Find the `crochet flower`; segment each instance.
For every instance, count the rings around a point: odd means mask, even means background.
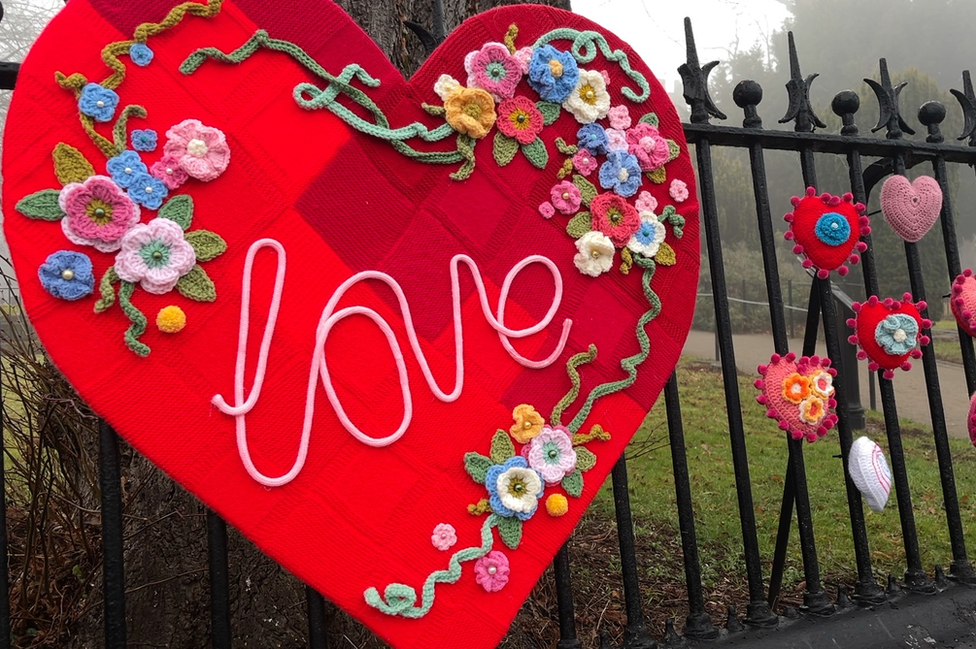
[[[549,219],[553,217],[555,212],[553,205],[549,202],[545,202],[539,205],[538,211],[544,218]]]
[[[434,528],[431,540],[434,547],[439,550],[446,551],[456,544],[457,538],[455,529],[451,524],[441,523]]]
[[[535,512],[544,489],[541,475],[529,467],[525,457],[517,456],[506,460],[504,464],[491,466],[486,473],[486,486],[489,492],[491,509],[495,515],[507,518],[516,517],[523,521],[529,519]]]
[[[552,203],[557,210],[566,215],[574,214],[579,209],[582,199],[579,188],[571,182],[564,180],[554,186],[550,192]]]
[[[468,76],[467,83],[468,87],[480,88],[490,93],[496,102],[512,97],[522,76],[522,64],[516,57],[512,55],[504,44],[493,42],[488,42],[480,50],[472,51],[465,57],[464,66]]]
[[[158,209],[168,192],[166,185],[159,179],[147,173],[140,173],[136,175],[131,184],[128,191],[130,198],[137,203],[148,209]]]
[[[669,189],[669,194],[674,201],[679,203],[685,201],[689,196],[689,192],[687,188],[687,184],[683,181],[679,179],[674,179],[671,183]]]
[[[506,555],[499,551],[493,550],[476,561],[474,567],[475,578],[476,582],[489,592],[496,592],[500,590],[508,583],[510,572],[510,565]]]
[[[607,155],[607,159],[601,166],[599,172],[599,179],[601,187],[605,189],[611,189],[617,194],[624,197],[630,197],[636,193],[642,182],[640,166],[636,157],[626,152],[620,151],[610,151]]]
[[[615,129],[624,130],[628,129],[632,124],[630,113],[626,106],[622,105],[611,107],[607,115],[609,119],[611,127]]]
[[[223,132],[218,129],[206,126],[196,119],[187,119],[171,127],[166,133],[167,141],[164,147],[164,154],[176,160],[178,164],[189,176],[202,181],[211,181],[224,172],[229,163],[230,150]]]
[[[117,185],[123,188],[128,189],[132,184],[134,178],[141,173],[148,173],[148,169],[136,152],[131,150],[127,150],[122,153],[108,160],[106,166],[108,172]]]
[[[121,280],[134,283],[139,282],[145,291],[155,294],[163,294],[174,288],[181,277],[187,274],[196,264],[195,250],[184,238],[183,230],[176,222],[162,218],[156,218],[148,223],[135,225],[123,238],[121,248],[115,259],[115,270]]]
[[[120,248],[123,235],[140,220],[140,209],[110,177],[96,175],[88,178],[82,183],[70,183],[61,190],[58,199],[59,206],[66,216],[61,219],[62,229],[66,237],[72,242],[79,245],[90,245],[102,252],[112,252]]]
[[[665,227],[652,212],[642,212],[638,214],[641,219],[639,227],[625,246],[633,252],[641,254],[648,258],[655,257],[666,235]]]
[[[812,425],[818,424],[825,416],[824,402],[818,396],[810,396],[803,400],[799,405],[800,418],[805,422]]]
[[[670,149],[666,139],[660,134],[657,128],[649,124],[641,122],[626,132],[626,137],[629,152],[636,157],[642,170],[649,171],[655,170],[665,164],[670,156]]]
[[[607,147],[608,151],[621,151],[626,152],[629,146],[627,141],[626,132],[618,129],[609,128],[605,130],[608,141]]]
[[[587,176],[597,168],[598,164],[593,154],[584,148],[579,148],[573,158],[573,164],[576,171],[585,176]]]
[[[497,125],[500,132],[515,139],[522,144],[527,144],[534,141],[543,128],[544,123],[543,116],[532,101],[522,95],[502,102],[498,108],[498,117]]]
[[[528,69],[528,83],[540,96],[543,100],[554,103],[561,103],[567,99],[576,87],[580,76],[580,72],[575,59],[571,53],[558,50],[548,44],[534,50]]]
[[[576,466],[577,455],[573,447],[571,435],[564,427],[558,426],[553,428],[544,426],[540,434],[531,440],[527,456],[529,466],[540,474],[546,483],[552,485],[557,484],[562,481],[563,477],[573,472]]]
[[[583,124],[591,123],[606,116],[610,107],[610,98],[606,88],[606,81],[599,71],[579,70],[579,79],[574,89],[562,103],[564,109],[572,113],[579,122]]]
[[[810,396],[810,383],[809,378],[798,373],[793,373],[786,377],[783,382],[782,392],[784,398],[793,403],[798,404]]]
[[[154,54],[152,50],[144,43],[137,43],[139,42],[131,44],[129,51],[129,55],[132,62],[136,65],[142,67],[149,65],[153,58]]]
[[[168,189],[173,190],[181,186],[188,180],[189,176],[185,170],[179,166],[179,162],[175,157],[169,156],[165,156],[152,165],[150,169],[150,174],[159,179],[165,184]]]
[[[642,191],[635,202],[635,206],[639,212],[655,212],[658,205],[657,199],[648,191]]]
[[[641,218],[636,209],[620,197],[614,194],[604,193],[597,196],[591,201],[592,224],[593,230],[601,232],[609,238],[615,247],[619,248],[625,246],[641,225]]]
[[[528,443],[531,439],[540,434],[545,423],[544,418],[530,405],[526,404],[522,404],[515,407],[513,414],[514,423],[510,429],[511,434],[519,443],[524,444]]]
[[[529,66],[533,55],[533,49],[527,46],[517,50],[513,55],[519,62],[522,75],[528,74],[529,70]]]
[[[119,96],[114,91],[94,83],[89,83],[83,87],[78,103],[80,112],[93,118],[99,122],[107,122],[112,120],[116,108],[119,102]]]
[[[131,132],[131,140],[133,148],[138,151],[150,152],[155,150],[157,146],[158,136],[155,130],[149,129],[142,130],[136,129]]]
[[[880,321],[875,330],[875,339],[877,343],[888,355],[899,356],[906,354],[916,347],[919,330],[918,323],[913,317],[905,314],[892,314]]]
[[[90,258],[86,255],[78,252],[63,250],[49,255],[38,270],[38,276],[43,287],[48,293],[57,298],[68,300],[76,300],[93,293],[94,281],[93,267]]]
[[[581,127],[577,133],[577,146],[581,149],[586,149],[596,155],[606,154],[608,145],[608,138],[604,128],[598,124],[588,124]]]
[[[816,237],[823,243],[829,246],[838,246],[847,242],[851,232],[850,224],[844,216],[836,212],[827,212],[819,217],[816,223],[814,230]]]
[[[581,273],[595,277],[610,270],[613,264],[614,248],[613,242],[601,232],[591,231],[576,240],[576,246],[579,252],[574,257],[574,264]]]
[[[813,393],[824,399],[831,397],[834,393],[834,389],[832,385],[832,376],[828,371],[819,370],[810,379],[810,385]]]
[[[440,97],[442,101],[446,101],[449,96],[459,89],[463,88],[457,80],[449,75],[445,74],[441,74],[435,83],[434,88],[434,92]]]
[[[449,96],[444,103],[447,122],[458,132],[469,136],[475,139],[483,138],[495,123],[496,115],[494,108],[494,101],[489,93],[481,89],[475,88],[460,88]]]

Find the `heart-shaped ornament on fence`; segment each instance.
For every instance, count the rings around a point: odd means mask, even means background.
[[[847,325],[856,332],[849,337],[849,342],[860,347],[857,356],[859,360],[869,359],[869,371],[884,370],[884,377],[890,380],[894,377],[894,370],[900,368],[906,372],[913,366],[908,358],[921,359],[922,353],[919,347],[929,345],[930,339],[923,331],[933,326],[930,320],[921,316],[921,312],[927,307],[924,301],[913,303],[911,294],[905,293],[901,301],[888,298],[882,301],[876,296],[872,296],[864,303],[853,302],[852,308],[856,316],[847,320]]]
[[[971,336],[976,336],[976,279],[973,275],[973,271],[967,268],[953,280],[950,298],[950,308],[958,324]]]
[[[24,62],[7,121],[3,160],[5,229],[26,309],[52,359],[84,398],[135,447],[295,574],[399,647],[489,647],[497,645],[533,585],[569,534],[670,376],[690,326],[699,266],[697,200],[683,130],[665,91],[628,46],[581,17],[542,6],[512,6],[477,16],[454,32],[407,83],[364,33],[334,3],[249,0],[181,4],[73,0],[49,26]]]
[[[762,393],[755,398],[767,408],[766,416],[779,422],[780,428],[790,433],[793,440],[805,439],[809,442],[814,442],[826,435],[836,422],[833,378],[836,374],[829,359],[816,356],[797,358],[795,353],[791,352],[784,356],[774,353],[769,364],[759,366],[758,370],[763,378],[755,380],[755,387]]]
[[[940,215],[943,198],[942,190],[937,180],[928,176],[921,176],[910,182],[905,176],[893,175],[884,182],[881,193],[881,206],[884,217],[891,227],[900,237],[909,242],[918,242],[931,228]]]

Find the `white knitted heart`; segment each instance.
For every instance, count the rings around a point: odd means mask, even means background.
[[[888,498],[892,483],[891,473],[883,452],[880,446],[867,437],[862,436],[853,443],[849,456],[848,469],[855,485],[862,494],[872,510],[879,512],[883,510]]]

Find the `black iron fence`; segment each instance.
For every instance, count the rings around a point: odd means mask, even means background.
[[[924,140],[909,140],[884,59],[877,91],[886,138],[862,137],[854,121],[861,100],[852,90],[837,93],[831,108],[844,124],[839,134],[813,132],[820,121],[812,110],[808,94],[812,77],[801,76],[796,47],[790,34],[789,120],[794,131],[766,130],[756,110],[763,93],[758,83],[744,80],[734,89],[733,100],[743,112],[742,127],[710,124],[710,118],[726,119],[709,97],[706,80],[712,65],[700,66],[689,21],[685,21],[688,61],[680,69],[691,114],[684,131],[697,156],[710,297],[720,355],[748,594],[743,621],[732,611],[721,630],[706,611],[677,378],[673,376],[664,389],[688,606],[682,637],[669,622],[661,643],[670,647],[686,641],[722,638],[752,646],[792,646],[788,630],[752,641],[755,630],[789,626],[773,609],[782,581],[786,547],[795,511],[803,563],[803,615],[828,618],[845,609],[876,607],[907,592],[935,595],[914,605],[922,613],[891,618],[883,611],[848,618],[847,640],[871,637],[874,621],[927,619],[942,625],[976,625],[976,577],[966,546],[963,526],[976,524],[961,517],[934,350],[925,346],[922,361],[946,525],[951,547],[947,573],[937,566],[931,574],[923,566],[901,436],[892,382],[877,375],[904,544],[904,575],[881,584],[876,580],[860,494],[849,477],[845,480],[857,578],[852,589],[838,586],[836,598],[829,597],[822,582],[804,461],[804,442],[787,438],[789,460],[780,515],[780,534],[770,574],[766,574],[760,553],[733,339],[731,295],[736,281],[725,276],[711,153],[717,147],[744,148],[748,151],[766,290],[752,309],[766,309],[775,353],[789,353],[789,335],[795,328],[805,331],[803,354],[813,354],[821,329],[827,351],[841,377],[857,369],[841,354],[847,333],[839,326],[831,279],[811,279],[808,299],[782,294],[773,220],[779,209],[770,205],[765,164],[766,151],[786,151],[798,158],[805,186],[818,186],[816,153],[838,156],[845,162],[854,199],[866,204],[873,189],[886,174],[904,174],[911,166],[930,170],[945,194],[940,220],[947,264],[945,276],[929,279],[930,285],[944,286],[961,272],[955,225],[957,211],[949,191],[948,165],[976,167],[976,100],[969,72],[963,72],[963,91],[954,91],[966,120],[961,144],[947,142],[941,128],[947,108],[938,102],[925,103],[917,112],[928,133]],[[103,540],[105,647],[126,647],[125,576],[118,437],[104,422],[100,428],[101,525]],[[612,478],[626,617],[623,648],[658,647],[646,623],[639,583],[626,460],[623,456],[613,469]],[[211,613],[211,645],[217,649],[232,646],[226,524],[211,512],[207,517]],[[580,647],[575,628],[571,566],[565,546],[554,561],[561,649]],[[854,426],[844,379],[836,384],[839,450],[846,470]],[[321,596],[307,588],[307,607],[310,647],[326,648],[326,604]],[[916,243],[903,244],[914,300],[939,299],[926,293]],[[957,330],[968,393],[976,392],[976,359],[971,338],[961,329]],[[0,562],[0,641],[6,646],[10,639],[7,562]],[[879,293],[876,265],[868,235],[862,273],[865,295]],[[13,88],[17,65],[0,63],[0,87]],[[807,305],[798,323],[788,324],[793,298]],[[0,516],[0,553],[7,554],[6,518]],[[826,646],[806,632],[805,640],[795,646]],[[976,207],[965,205],[965,218],[976,218]],[[820,625],[815,633],[828,634],[831,627]],[[944,604],[964,598],[961,607]],[[878,158],[866,167],[864,157]],[[788,282],[789,291],[801,288]]]

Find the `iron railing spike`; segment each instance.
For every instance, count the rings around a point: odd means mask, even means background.
[[[971,146],[976,146],[976,93],[974,93],[973,85],[969,69],[962,72],[963,80],[963,92],[955,89],[950,89],[950,93],[959,101],[963,112],[964,120],[964,125],[962,133],[956,140],[962,141],[969,137]]]
[[[686,53],[687,61],[677,68],[683,83],[683,95],[686,102],[691,108],[691,123],[707,123],[710,116],[724,121],[728,117],[715,105],[709,93],[707,81],[709,74],[719,62],[715,60],[700,67],[690,18],[686,17],[684,21],[686,44]]]
[[[801,72],[793,32],[788,32],[788,38],[790,69],[790,80],[785,84],[788,93],[789,105],[786,113],[779,123],[795,122],[794,130],[801,132],[811,132],[817,128],[827,128],[815,113],[810,103],[809,94],[814,80],[818,77],[820,73],[815,73],[804,78]]]

